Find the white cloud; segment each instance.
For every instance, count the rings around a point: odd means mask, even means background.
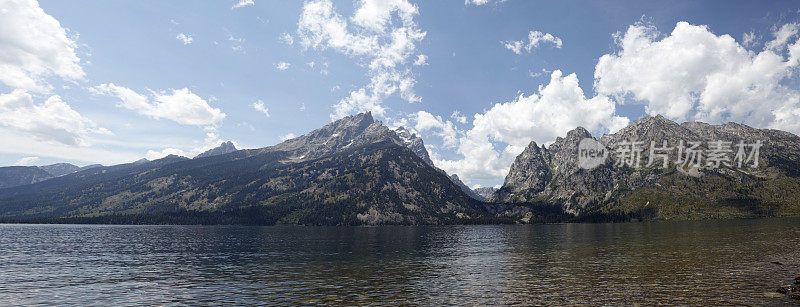
[[[533,78],[549,75],[552,71],[547,70],[543,68],[542,68],[540,72],[537,72],[535,73],[531,71],[529,71],[529,76]]]
[[[230,8],[232,9],[243,8],[241,7],[251,6],[255,4],[254,0],[239,0]]]
[[[187,35],[183,33],[181,33],[177,35],[176,38],[177,39],[183,43],[185,45],[191,44],[193,41],[193,37],[192,39],[191,35]]]
[[[302,112],[306,110],[306,107],[304,103],[301,103],[300,107],[299,108],[300,111]]]
[[[506,175],[513,160],[532,140],[540,144],[552,142],[556,137],[564,135],[579,125],[593,132],[613,132],[627,125],[629,119],[615,115],[615,103],[607,97],[599,96],[587,99],[578,84],[578,80],[575,74],[563,76],[561,71],[557,70],[551,74],[549,85],[539,87],[539,94],[520,95],[516,100],[504,103],[498,103],[482,114],[476,114],[472,122],[473,127],[464,133],[459,133],[457,152],[462,158],[454,160],[442,159],[437,155],[432,155],[436,165],[451,174],[455,173],[470,183],[476,180],[500,180]],[[425,120],[427,126],[440,128],[442,124],[434,123],[429,118]]]
[[[80,60],[75,51],[76,43],[67,36],[67,32],[56,19],[44,12],[39,6],[37,1],[29,0],[9,0],[0,2],[0,49],[2,53],[0,57],[0,82],[12,87],[31,91],[48,92],[51,86],[45,80],[50,76],[56,76],[69,80],[82,80],[85,74],[80,65]]]
[[[236,37],[230,34],[228,34],[228,41],[232,42],[231,48],[233,51],[238,52],[244,53],[244,48],[243,44],[246,40],[245,39],[240,37]],[[216,41],[215,44],[217,44]]]
[[[469,5],[472,4],[478,6],[487,4],[490,1],[488,0],[465,0],[465,5]]]
[[[279,38],[280,41],[285,44],[290,46],[294,44],[294,40],[292,36],[290,34],[286,33],[282,33]]]
[[[186,151],[178,149],[172,148],[166,148],[159,151],[152,150],[148,150],[146,154],[145,153],[145,158],[149,160],[155,160],[163,158],[169,155],[175,155],[180,156],[189,157],[189,155]]]
[[[108,150],[92,146],[77,146],[65,144],[59,142],[47,141],[36,138],[31,138],[28,134],[22,133],[13,129],[0,127],[0,140],[3,140],[3,146],[0,146],[0,152],[8,154],[45,157],[61,160],[76,161],[80,161],[88,163],[101,163],[107,165],[122,163],[133,161],[141,157],[141,153],[125,151],[126,150]],[[100,144],[102,140],[92,140]]]
[[[766,48],[771,49],[778,51],[786,47],[786,45],[791,38],[795,37],[800,29],[800,24],[794,23],[789,23],[783,25],[778,29],[774,32],[775,39],[771,41],[766,44]]]
[[[527,44],[524,40],[510,41],[501,41],[504,47],[510,50],[516,54],[520,54],[524,51],[529,52],[534,48],[538,48],[540,44],[544,44],[545,43],[553,45],[556,48],[561,48],[563,44],[561,38],[555,36],[549,33],[543,33],[539,31],[530,31],[528,35],[528,39]]]
[[[742,45],[746,47],[750,47],[754,46],[756,42],[761,38],[754,33],[756,32],[751,31],[750,32],[744,33],[743,32],[742,41]]]
[[[186,157],[194,157],[199,154],[219,146],[224,142],[218,135],[215,128],[212,127],[207,129],[206,136],[202,142],[197,142],[189,149],[182,149],[170,147],[159,150],[148,150],[144,156],[149,160],[154,160],[163,158],[169,155],[176,155]],[[237,148],[242,148],[234,141],[232,141]]]
[[[295,138],[297,136],[293,133],[289,133],[280,137],[281,141],[284,141]]]
[[[660,34],[654,27],[640,23],[630,26],[625,33],[616,35],[620,50],[614,54],[606,54],[600,58],[595,70],[595,86],[599,94],[614,95],[622,102],[627,98],[646,105],[644,110],[651,115],[660,114],[675,120],[697,120],[712,123],[721,123],[729,121],[741,122],[756,127],[777,128],[800,133],[800,91],[784,84],[796,73],[800,52],[800,43],[796,40],[798,24],[784,25],[774,32],[775,39],[765,44],[765,49],[758,53],[748,50],[739,44],[729,35],[715,35],[705,26],[698,26],[679,21],[672,32],[659,40]]]
[[[38,161],[41,158],[34,156],[30,156],[32,157],[25,157],[20,159],[13,164],[13,166],[29,166]]]
[[[467,123],[467,119],[460,111],[456,110],[451,114],[451,118],[462,124],[466,124]]]
[[[21,89],[17,89],[8,94],[0,94],[0,126],[4,126],[18,132],[35,137],[41,140],[56,142],[68,145],[78,145],[85,146],[89,144],[89,136],[93,134],[109,135],[112,133],[104,128],[98,128],[94,122],[83,116],[73,109],[57,95],[50,96],[44,103],[36,104],[29,93]]]
[[[423,39],[426,33],[419,30],[413,19],[418,13],[417,7],[406,0],[390,0],[386,1],[364,0],[357,2],[357,7],[351,19],[351,24],[343,17],[337,13],[330,0],[306,1],[298,24],[297,37],[303,47],[321,50],[329,49],[368,62],[369,84],[356,90],[351,91],[349,96],[340,100],[334,107],[334,111],[331,115],[332,119],[359,112],[370,111],[381,117],[386,112],[381,100],[395,93],[408,102],[417,102],[422,99],[414,92],[415,79],[408,66],[413,65],[412,57],[416,48],[416,43]]]
[[[251,107],[256,110],[262,113],[267,117],[270,117],[269,110],[265,105],[263,101],[261,100],[259,100],[251,104]]]
[[[414,63],[415,66],[423,66],[428,65],[427,58],[428,58],[426,55],[422,54],[418,55]]]
[[[156,119],[168,119],[184,125],[207,125],[216,124],[222,120],[227,116],[220,109],[211,107],[206,100],[193,93],[186,88],[175,90],[170,90],[170,92],[151,92],[149,97],[138,93],[128,88],[116,85],[112,83],[108,83],[91,88],[94,93],[118,97],[121,101],[119,105],[125,108]]]
[[[414,115],[412,116],[412,120],[416,123],[413,128],[417,131],[423,132],[430,130],[435,130],[435,133],[442,139],[444,147],[451,148],[456,147],[459,135],[457,130],[452,122],[443,120],[441,116],[435,116],[425,111],[419,111]]]
[[[290,68],[291,64],[286,62],[280,62],[275,65],[275,66],[277,69],[282,71],[286,70]]]

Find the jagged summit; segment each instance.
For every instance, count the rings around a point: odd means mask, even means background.
[[[492,201],[508,203],[526,203],[542,200],[562,205],[565,211],[575,214],[610,214],[618,217],[673,218],[699,218],[721,216],[759,216],[777,214],[778,210],[798,210],[799,205],[784,194],[764,193],[771,186],[782,186],[781,190],[800,188],[800,137],[784,131],[754,128],[738,123],[716,125],[699,122],[687,122],[679,124],[662,116],[645,116],[615,133],[604,135],[598,141],[610,151],[605,163],[591,170],[578,167],[578,144],[584,138],[593,137],[584,129],[579,127],[558,138],[547,148],[539,148],[534,141],[516,158],[502,187],[493,196]],[[761,141],[765,145],[760,148],[760,164],[753,168],[738,168],[729,164],[719,168],[710,168],[704,159],[701,167],[677,169],[677,145],[681,142],[700,142],[702,150],[707,150],[710,143],[718,141],[728,142],[734,151],[736,143]],[[612,152],[620,143],[628,141],[640,142],[641,158],[636,167],[620,167]],[[657,164],[647,165],[652,141],[660,148],[665,140],[673,149],[666,168]]]
[[[395,129],[395,132],[399,138],[403,141],[404,145],[410,149],[419,156],[427,163],[432,166],[434,165],[425,147],[423,140],[415,134],[411,132],[402,126]]]
[[[301,136],[287,140],[279,144],[258,150],[259,153],[275,151],[283,151],[291,153],[291,157],[287,161],[298,162],[318,158],[338,152],[380,142],[387,141],[410,149],[431,166],[433,165],[421,139],[404,129],[400,131],[391,130],[380,121],[375,120],[370,111],[345,117],[335,121]]]
[[[225,154],[237,151],[238,150],[235,146],[232,141],[226,141],[219,145],[219,146],[206,151],[196,156],[195,158],[200,158],[213,156]]]

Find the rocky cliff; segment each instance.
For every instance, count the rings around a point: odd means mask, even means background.
[[[584,129],[579,127],[558,138],[549,147],[539,146],[533,142],[516,158],[502,187],[492,197],[491,201],[503,203],[546,203],[557,204],[572,215],[588,217],[594,216],[617,219],[697,219],[702,218],[800,215],[800,137],[787,132],[767,129],[758,129],[735,123],[716,125],[694,122],[679,124],[660,116],[642,118],[616,133],[595,139]],[[600,142],[610,154],[599,166],[589,169],[579,167],[578,148],[581,141],[586,138]],[[689,158],[689,142],[698,142],[700,162],[683,163]],[[756,142],[761,142],[758,166],[752,161],[746,161]],[[739,157],[744,163],[740,165],[736,159],[740,141],[745,155]],[[715,155],[728,157],[717,166],[713,160]],[[638,157],[631,154],[632,142],[636,142]],[[715,147],[719,141],[726,150],[720,151]],[[677,160],[680,153],[684,161]],[[666,154],[667,168],[663,163]]]

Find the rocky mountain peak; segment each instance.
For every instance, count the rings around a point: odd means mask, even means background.
[[[379,121],[375,120],[370,112],[344,117],[306,134],[273,146],[262,149],[259,151],[285,151],[290,153],[291,157],[287,160],[297,162],[322,157],[338,151],[350,149],[384,141],[388,141],[409,148],[427,163],[432,166],[433,164],[421,139],[404,128],[400,130],[392,130]]]
[[[517,157],[511,167],[503,187],[494,194],[492,201],[515,203],[542,199],[561,204],[566,211],[575,214],[608,210],[636,211],[631,214],[653,214],[656,206],[665,206],[664,214],[674,214],[672,210],[674,195],[680,195],[694,204],[700,199],[718,206],[705,208],[709,212],[719,209],[720,204],[728,204],[735,200],[746,198],[752,203],[760,203],[761,199],[751,201],[752,194],[736,194],[759,189],[761,185],[792,182],[800,173],[800,137],[787,132],[768,129],[758,129],[737,123],[716,125],[699,122],[677,123],[662,116],[645,116],[615,133],[605,135],[599,140],[610,152],[604,164],[590,170],[578,167],[578,145],[582,139],[593,137],[584,129],[579,127],[558,138],[544,151],[533,142]],[[667,142],[667,148],[674,148],[681,142],[700,142],[701,150],[708,150],[708,144],[717,141],[724,141],[730,144],[761,142],[766,145],[760,147],[760,165],[754,168],[726,166],[719,168],[711,168],[706,164],[699,168],[688,170],[675,164],[677,150],[671,150],[667,167],[646,166],[652,141],[661,146],[663,141]],[[641,162],[635,167],[615,167],[616,161],[611,152],[623,141],[641,141]],[[695,186],[713,181],[715,185]],[[746,214],[762,214],[758,210]],[[624,203],[629,207],[620,208],[620,203]],[[728,210],[746,210],[738,208]]]
[[[514,162],[511,166],[502,188],[490,199],[494,201],[502,201],[512,199],[523,201],[527,201],[528,197],[520,193],[530,191],[532,192],[526,194],[534,194],[543,191],[546,185],[546,179],[549,175],[550,154],[547,149],[537,145],[535,141],[531,141],[522,153],[516,157]],[[568,138],[574,138],[580,136],[582,127],[571,131],[572,137],[568,133]]]
[[[416,154],[422,158],[425,162],[432,166],[434,165],[425,147],[422,139],[415,134],[411,132],[402,126],[395,129],[395,132],[404,145],[410,149]]]
[[[237,151],[238,150],[235,146],[231,141],[226,141],[219,145],[219,146],[206,151],[196,156],[195,158],[200,158],[213,156],[225,154]]]

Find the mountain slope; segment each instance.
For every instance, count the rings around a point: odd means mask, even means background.
[[[578,164],[578,143],[585,138],[595,139],[584,129],[579,127],[569,132],[565,138],[559,138],[547,148],[538,146],[533,141],[514,162],[502,188],[493,195],[492,201],[504,203],[534,203],[543,202],[561,205],[567,212],[589,219],[596,217],[602,219],[689,219],[800,215],[800,137],[784,131],[753,128],[739,124],[712,125],[696,122],[678,124],[660,116],[643,118],[614,134],[602,136],[598,141],[611,151],[630,140],[642,142],[641,167],[617,166],[612,154],[600,166],[590,170],[580,168]],[[674,148],[681,140],[702,142],[704,148],[713,141],[727,141],[734,145],[741,141],[752,143],[759,139],[762,143],[759,167],[713,167],[704,165],[698,168],[680,168],[674,163],[663,169],[656,163],[648,167],[651,140],[656,142],[656,149],[665,141]],[[678,153],[672,152],[670,159],[674,162]]]
[[[71,173],[75,172],[80,170],[81,168],[75,165],[68,163],[59,163],[55,164],[47,165],[43,166],[39,166],[39,168],[45,171],[54,177],[62,176]]]
[[[0,167],[0,189],[30,184],[45,180],[53,177],[51,174],[35,166],[11,166],[7,167]]]
[[[310,133],[274,146],[190,160],[180,157],[169,157],[155,161],[89,170],[30,185],[0,191],[0,218],[7,220],[30,220],[137,223],[305,224],[334,225],[369,224],[436,224],[484,221],[487,215],[481,203],[468,197],[444,174],[434,168],[404,145],[396,134],[366,113],[342,119]]]

